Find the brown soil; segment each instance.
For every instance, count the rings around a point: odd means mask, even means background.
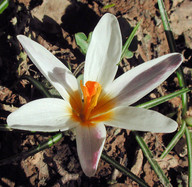
[[[133,67],[153,58],[169,53],[169,49],[158,8],[157,1],[153,0],[146,1],[140,0],[105,0],[99,1],[95,0],[91,1],[87,0],[76,1],[60,0],[55,1],[51,0],[15,0],[10,2],[9,6],[4,13],[0,15],[0,124],[6,124],[6,119],[9,113],[13,111],[22,105],[32,100],[43,97],[41,93],[29,82],[23,79],[18,79],[23,75],[30,75],[46,84],[47,82],[27,57],[19,55],[22,49],[19,44],[16,38],[17,34],[31,35],[33,39],[40,43],[54,54],[66,65],[69,63],[73,71],[83,62],[85,57],[81,53],[74,40],[74,34],[78,32],[83,32],[87,35],[92,31],[101,16],[106,12],[110,12],[118,17],[122,32],[124,43],[137,22],[142,20],[142,23],[132,44],[130,50],[134,52],[134,57],[128,60],[124,59],[121,64],[119,70],[119,75]],[[82,172],[77,155],[75,138],[72,133],[66,133],[63,139],[51,148],[47,149],[25,159],[21,158],[11,163],[0,165],[0,186],[95,186],[139,186],[120,172],[102,160],[100,161],[96,175],[91,178],[86,177]],[[107,154],[129,169],[151,186],[162,186],[158,178],[140,149],[132,132],[126,130],[107,127],[108,138],[107,137],[104,149]],[[192,40],[191,36],[192,30],[192,2],[189,0],[179,0],[171,1],[165,0],[165,5],[179,52],[183,54],[185,58],[183,65],[187,84],[192,86],[191,69]],[[177,186],[181,184],[186,187],[187,171],[188,166],[185,140],[183,137],[180,141],[166,158],[162,160],[158,159],[165,147],[170,141],[174,134],[161,134],[141,133],[159,164],[170,180],[173,186]],[[32,147],[36,146],[45,141],[54,134],[42,133],[34,133],[19,131],[6,132],[0,131],[0,160],[28,150]],[[174,73],[168,80],[140,101],[139,103],[171,93],[179,89],[178,81]],[[174,119],[180,116],[181,102],[180,97],[176,97],[168,102],[153,108],[166,115],[175,112]],[[108,9],[104,9],[105,5],[114,3],[116,5]],[[187,114],[192,115],[191,104]]]

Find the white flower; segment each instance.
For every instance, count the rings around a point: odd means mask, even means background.
[[[178,68],[182,61],[182,56],[177,53],[169,54],[142,64],[125,73],[114,80],[115,75],[117,71],[117,64],[120,59],[122,44],[121,32],[116,17],[110,14],[105,14],[100,20],[94,30],[90,44],[86,56],[84,74],[84,83],[79,84],[74,76],[65,65],[39,44],[24,36],[19,35],[18,39],[33,62],[50,83],[58,90],[63,99],[53,98],[46,98],[33,101],[26,104],[16,111],[10,114],[6,120],[10,128],[34,131],[63,131],[76,127],[76,133],[77,151],[82,168],[87,177],[95,174],[104,144],[106,136],[106,132],[104,124],[125,129],[140,131],[148,131],[160,133],[174,132],[177,128],[177,123],[157,112],[149,110],[129,106],[140,99],[159,85],[171,74]]]

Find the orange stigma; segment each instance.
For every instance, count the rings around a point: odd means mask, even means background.
[[[86,83],[84,87],[81,80],[80,83],[80,84],[83,95],[84,103],[84,116],[83,116],[85,121],[89,119],[89,116],[91,112],[97,104],[99,96],[100,96],[101,90],[101,86],[98,82],[88,81]]]
[[[73,108],[74,104],[70,102],[73,109],[72,110],[72,119],[79,122],[83,126],[88,126],[93,125],[97,122],[98,123],[99,122],[108,120],[112,116],[112,112],[109,112],[109,110],[113,108],[114,105],[110,98],[105,96],[106,97],[101,97],[101,93],[102,89],[101,85],[97,82],[93,81],[87,81],[85,85],[85,87],[82,83],[82,81],[80,81],[80,86],[82,91],[83,97],[83,102],[78,102],[81,103],[82,103],[81,110],[76,110],[77,107]]]

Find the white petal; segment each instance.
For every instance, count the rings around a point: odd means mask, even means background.
[[[32,61],[45,77],[58,91],[63,98],[68,99],[69,94],[78,90],[78,84],[76,79],[66,66],[51,53],[49,51],[39,44],[25,36],[21,35],[18,35],[17,37],[19,41]]]
[[[106,130],[103,124],[97,124],[97,125],[89,127],[78,126],[76,129],[76,138],[77,148],[78,154],[82,169],[86,175],[90,177],[94,175],[96,171],[103,148],[106,136]]]
[[[155,111],[134,107],[118,107],[113,110],[114,114],[114,115],[111,120],[105,122],[105,124],[116,127],[130,130],[143,131],[148,131],[156,133],[168,133],[172,132],[176,130],[178,125],[175,121]]]
[[[84,78],[84,82],[91,81],[96,81],[100,83],[102,87],[104,87],[112,82],[114,78],[118,68],[117,63],[119,62],[121,53],[122,45],[122,39],[119,24],[116,17],[111,14],[107,13],[100,20],[93,32],[92,37],[87,53],[85,63]]]
[[[41,99],[30,102],[24,105],[14,112],[9,115],[7,119],[7,123],[9,127],[16,129],[34,131],[40,131],[49,132],[62,130],[61,131],[67,130],[76,126],[77,124],[73,121],[71,119],[70,109],[70,105],[62,99],[48,98],[43,98],[45,99]]]
[[[108,88],[106,92],[113,97],[116,98],[117,104],[118,105],[126,105],[126,106],[130,105],[134,103],[140,99],[154,89],[170,76],[180,65],[182,62],[182,55],[178,53],[171,53],[173,54],[168,54],[153,60],[144,63],[136,67],[125,73],[116,79]]]

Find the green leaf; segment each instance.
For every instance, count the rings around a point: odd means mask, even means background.
[[[115,3],[111,3],[113,4],[108,4],[103,7],[103,9],[107,9],[115,6]]]
[[[53,87],[54,88],[49,89],[49,91],[48,91],[51,95],[52,97],[57,98],[61,98],[61,96],[57,90]]]
[[[132,58],[133,56],[133,52],[132,52],[127,49],[126,50],[124,54],[124,57],[128,59]]]
[[[144,40],[146,43],[150,41],[152,37],[150,37],[152,36],[147,34],[144,38]]]
[[[19,58],[23,59],[22,60],[22,61],[26,61],[27,58],[27,54],[25,52],[21,52],[18,57]]]
[[[129,170],[129,169],[121,165],[115,160],[110,157],[105,153],[103,152],[101,156],[101,159],[110,164],[115,168],[117,169],[130,178],[134,181],[138,183],[140,186],[144,187],[148,187],[148,186],[145,182],[130,171]]]
[[[85,75],[81,74],[77,77],[77,81],[80,82],[81,79],[83,83],[83,80],[84,76]]]
[[[90,32],[88,36],[87,43],[88,41],[88,45],[90,43],[92,36],[93,32]]]
[[[80,32],[75,34],[75,38],[76,42],[79,47],[81,52],[85,55],[87,53],[88,45],[89,47],[90,37],[91,37],[89,33],[89,37],[87,39],[87,37],[84,33]]]
[[[59,133],[55,135],[50,138],[49,139],[49,140],[39,145],[40,146],[33,147],[27,151],[22,153],[17,154],[13,156],[11,156],[7,158],[0,160],[0,166],[3,165],[11,163],[11,162],[27,158],[29,156],[31,156],[45,149],[50,147],[55,144],[62,139],[63,136],[62,133]]]
[[[168,18],[164,5],[163,0],[158,0],[158,4],[161,16],[161,17],[163,24],[165,32],[169,47],[171,52],[177,52],[176,45],[171,28],[169,23]],[[186,85],[183,73],[182,67],[180,66],[176,71],[179,82],[179,84],[181,88],[185,88],[186,86]],[[182,116],[184,116],[185,117],[188,105],[187,102],[187,96],[184,92],[181,97],[182,97]]]
[[[171,186],[169,181],[168,179],[161,168],[160,167],[156,160],[153,158],[153,154],[152,153],[149,149],[147,145],[143,139],[137,132],[133,131],[133,132],[135,135],[135,137],[137,142],[140,146],[145,156],[153,169],[159,178],[160,182],[165,186]]]
[[[141,21],[139,22],[138,23],[133,30],[130,35],[123,47],[122,49],[121,58],[120,56],[120,61],[126,56],[127,50],[128,50],[131,43],[136,33],[136,32],[138,29],[141,23]],[[118,65],[121,63],[119,62],[117,65]]]
[[[172,52],[178,51],[177,50],[176,45],[171,28],[169,23],[168,18],[164,5],[163,0],[158,0],[158,4],[162,20],[165,32],[170,50]],[[187,144],[188,154],[188,186],[191,187],[192,187],[192,142],[189,131],[187,127],[183,128],[185,131],[186,140]],[[180,66],[177,71],[176,71],[179,82],[179,84],[181,88],[185,88],[186,86],[186,84],[182,67]],[[182,101],[182,118],[185,118],[188,107],[188,101],[187,94],[185,93],[181,95]],[[164,153],[163,157],[165,155]],[[184,124],[183,126],[185,126]]]
[[[167,156],[168,154],[174,147],[178,142],[185,132],[186,126],[186,124],[184,120],[182,122],[181,128],[179,130],[172,139],[169,143],[164,151],[160,157],[161,159],[165,158],[166,154]]]
[[[4,10],[8,7],[9,3],[9,1],[7,0],[0,0],[0,14],[2,14]]]
[[[9,128],[7,124],[0,124],[0,131],[12,131],[12,129],[10,127]]]
[[[20,78],[22,79],[26,79],[32,83],[45,97],[47,97],[51,98],[52,97],[46,88],[38,81],[32,77],[30,76],[25,75]]]
[[[187,125],[192,127],[192,117],[191,116],[187,116],[189,117],[186,117],[185,122],[186,120]]]
[[[188,159],[188,165],[189,163],[188,170],[189,174],[188,175],[188,187],[192,187],[192,138],[188,128],[185,128],[185,133],[187,145]]]
[[[191,91],[191,88],[184,88],[180,90],[172,93],[165,96],[160,97],[156,99],[154,99],[150,101],[143,103],[139,105],[136,106],[138,107],[146,108],[148,109],[154,107],[167,101],[173,98],[181,95],[190,91]]]

